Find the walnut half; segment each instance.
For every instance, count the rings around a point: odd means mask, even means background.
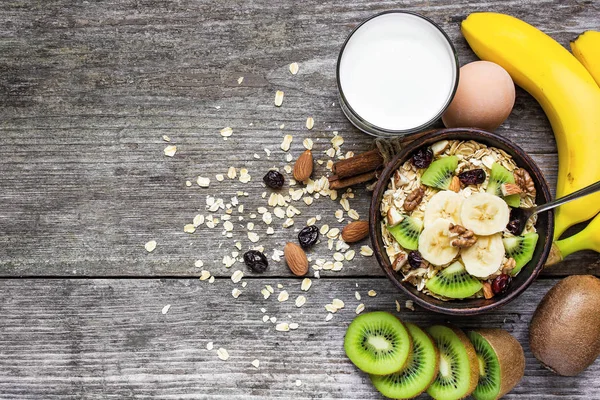
[[[413,210],[419,205],[423,198],[425,192],[423,188],[424,187],[418,187],[409,194],[407,196],[404,202],[403,207],[406,211],[411,211]]]
[[[477,238],[472,231],[460,225],[456,225],[451,223],[449,229],[452,235],[457,237],[450,242],[453,247],[465,248],[470,247],[477,242]]]
[[[515,183],[526,193],[532,196],[536,196],[536,192],[535,185],[529,173],[525,169],[521,168],[516,168],[513,173],[515,179]]]

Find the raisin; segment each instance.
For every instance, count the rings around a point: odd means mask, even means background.
[[[263,178],[264,183],[271,188],[276,189],[278,189],[282,187],[284,183],[284,176],[279,172],[275,170],[269,170],[265,176]]]
[[[496,294],[504,293],[507,289],[511,279],[508,274],[501,274],[494,279],[491,284],[493,293]]]
[[[416,250],[412,251],[410,251],[408,255],[408,261],[409,265],[413,268],[418,268],[422,265],[423,260],[422,256],[420,252]]]
[[[519,208],[512,208],[510,212],[509,221],[507,225],[507,230],[511,233],[516,236],[520,235],[524,229],[527,221],[525,217],[525,213]]]
[[[306,248],[310,247],[316,243],[319,237],[319,230],[317,226],[313,225],[304,227],[299,233],[298,238],[301,247]]]
[[[248,250],[243,256],[245,264],[252,270],[259,273],[265,272],[268,266],[268,261],[266,257],[262,252],[255,250]]]
[[[486,172],[482,169],[474,169],[468,170],[457,175],[461,183],[465,185],[475,185],[480,184],[484,182],[486,178]]]
[[[431,163],[433,159],[433,151],[429,148],[421,148],[414,153],[412,157],[412,163],[415,167],[420,168],[427,168]]]

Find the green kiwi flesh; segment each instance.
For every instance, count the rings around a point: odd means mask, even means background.
[[[431,385],[426,392],[436,400],[456,400],[461,399],[469,395],[475,388],[477,384],[477,361],[475,352],[473,347],[464,333],[460,330],[441,325],[435,325],[426,330],[433,338],[439,350],[440,360],[439,371],[435,381]]]
[[[396,372],[404,367],[412,350],[412,341],[406,328],[400,320],[390,313],[384,312],[372,312],[359,315],[353,320],[347,329],[344,341],[344,348],[347,356],[361,370],[369,374],[384,375]]]
[[[515,183],[514,174],[498,163],[494,162],[492,166],[488,183],[487,188],[487,192],[502,197],[501,185],[505,183]],[[520,197],[519,193],[514,195],[510,195],[503,198],[509,206],[514,207],[520,207]]]
[[[387,397],[397,399],[408,399],[413,398],[425,391],[436,377],[438,372],[439,358],[438,351],[432,338],[417,326],[410,323],[405,323],[406,327],[413,341],[413,351],[404,367],[398,372],[388,375],[370,375],[371,380],[376,389],[382,394]]]
[[[476,400],[493,400],[497,399],[501,388],[501,377],[499,361],[497,356],[493,348],[483,336],[476,332],[471,331],[466,334],[474,346],[479,364],[479,380],[476,388],[472,395]]]
[[[418,242],[419,236],[423,228],[423,223],[420,219],[404,216],[401,222],[394,226],[388,226],[387,229],[393,236],[398,243],[404,248],[410,250],[416,250],[418,247]]]
[[[455,299],[461,299],[469,297],[473,295],[482,289],[482,283],[477,279],[468,273],[462,263],[457,261],[439,272],[432,278],[427,281],[426,288],[433,293],[442,296]]]
[[[515,276],[533,257],[536,246],[539,236],[537,233],[532,232],[521,236],[510,237],[502,238],[506,253],[506,257],[513,258],[516,263],[515,268],[511,271],[511,275]]]
[[[444,190],[448,190],[455,171],[458,165],[458,156],[450,156],[446,157],[440,158],[430,164],[421,177],[421,183],[428,186]]]

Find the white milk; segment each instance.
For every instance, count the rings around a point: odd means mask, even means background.
[[[355,31],[348,41],[339,62],[339,80],[342,91],[347,103],[358,116],[372,125],[385,130],[400,131],[413,129],[432,122],[445,108],[451,100],[457,78],[457,67],[453,49],[442,32],[426,20],[411,14],[394,12],[380,15],[368,21]]]

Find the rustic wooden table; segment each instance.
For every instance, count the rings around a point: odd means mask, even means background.
[[[581,31],[600,27],[600,7],[596,1],[555,0],[470,2],[466,1],[314,1],[146,0],[84,2],[80,1],[1,1],[0,7],[0,399],[78,398],[202,398],[219,399],[310,398],[375,399],[381,397],[344,356],[342,338],[359,302],[368,310],[395,310],[395,299],[402,305],[401,318],[426,325],[450,320],[462,327],[502,327],[516,336],[524,346],[527,362],[525,378],[507,398],[600,398],[600,362],[575,378],[558,377],[541,367],[527,347],[528,323],[539,300],[560,278],[570,274],[600,274],[600,259],[596,253],[581,253],[548,270],[515,302],[485,316],[458,319],[405,308],[405,298],[387,282],[374,258],[358,254],[338,272],[323,270],[307,292],[300,291],[301,280],[291,275],[284,263],[271,260],[269,270],[262,275],[250,273],[240,261],[227,269],[222,258],[255,245],[263,245],[269,255],[282,248],[311,217],[322,216],[319,223],[340,228],[350,220],[346,212],[341,223],[333,214],[341,204],[322,197],[309,206],[301,201],[292,203],[302,212],[287,229],[275,215],[270,236],[257,208],[267,205],[261,178],[271,166],[283,167],[303,150],[303,139],[312,138],[316,158],[324,160],[335,130],[345,139],[341,152],[368,150],[372,140],[349,125],[337,104],[334,67],[339,47],[354,25],[376,12],[397,8],[421,13],[441,24],[455,42],[462,64],[476,59],[459,32],[459,23],[469,12],[487,10],[511,13],[539,27],[565,45]],[[552,185],[556,175],[556,146],[546,118],[534,99],[518,88],[515,110],[498,132],[516,141],[536,159]],[[232,207],[232,238],[223,235],[223,220],[212,230],[204,223],[191,235],[182,229],[198,214],[221,218],[225,210],[207,211],[207,195],[229,203],[234,195],[245,208]],[[349,204],[364,218],[367,214],[369,193],[361,186]],[[250,182],[215,178],[232,167],[248,169]],[[324,306],[336,297],[347,305],[327,322]],[[325,240],[310,252],[311,259],[333,260]],[[297,330],[281,333],[267,317],[299,325]],[[285,134],[294,136],[289,153],[279,148]],[[272,105],[276,89],[286,92],[282,107]],[[211,177],[210,188],[200,188],[195,182],[198,176]],[[248,239],[248,221],[261,239],[255,244]],[[215,277],[214,283],[197,279],[205,268]],[[167,145],[177,145],[175,157],[166,157],[162,152]],[[233,283],[230,278],[236,269],[245,272],[241,283]],[[276,292],[266,301],[260,291],[269,284]],[[227,350],[230,358],[223,362],[216,354],[219,347]],[[219,132],[229,126],[234,133],[225,141]],[[144,244],[153,239],[159,244],[150,254]],[[299,74],[291,75],[287,66],[298,61]],[[298,309],[294,301],[301,293],[308,301]],[[316,166],[316,177],[327,174],[325,164]],[[289,301],[277,302],[281,290],[289,292]],[[314,117],[314,129],[304,128],[308,116]],[[231,296],[234,287],[243,292],[236,300]]]

